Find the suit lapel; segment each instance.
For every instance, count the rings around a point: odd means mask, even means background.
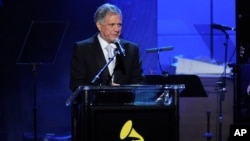
[[[106,64],[105,58],[101,47],[97,37],[96,35],[94,39],[94,44],[92,52],[93,50],[95,57],[99,70],[98,71],[102,69]],[[108,81],[110,77],[109,72],[107,67],[100,76],[100,78],[104,79],[100,81],[104,82],[102,83],[104,84]]]
[[[122,75],[126,75],[127,71],[126,73],[125,61],[127,56],[125,56],[125,57],[121,55],[117,55],[116,60],[116,66],[114,72],[115,77],[114,78],[114,82],[119,83],[119,79],[120,80],[122,79]],[[127,50],[125,45],[123,41],[121,39],[120,42],[121,44],[125,50],[125,54]]]

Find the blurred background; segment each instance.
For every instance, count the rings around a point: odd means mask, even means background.
[[[0,69],[1,73],[0,88],[0,141],[22,141],[25,135],[33,132],[34,110],[34,105],[37,105],[37,126],[39,134],[60,134],[69,135],[71,130],[71,114],[70,107],[65,107],[65,101],[71,94],[69,87],[69,80],[70,62],[73,43],[93,35],[97,32],[93,18],[93,14],[98,6],[106,2],[114,3],[123,10],[123,30],[122,37],[139,44],[145,74],[161,75],[163,70],[171,74],[175,74],[178,66],[178,58],[196,60],[219,66],[225,63],[233,63],[243,64],[248,63],[248,54],[240,54],[240,44],[247,51],[246,45],[248,39],[242,36],[248,29],[241,28],[241,31],[228,30],[224,31],[211,27],[214,23],[238,29],[236,15],[241,16],[249,15],[249,8],[245,6],[244,2],[238,4],[233,0],[205,0],[201,1],[197,0],[177,0],[173,1],[163,0],[78,0],[71,1],[65,0],[38,0],[34,1],[30,0],[0,0]],[[33,51],[43,46],[47,49],[38,53],[43,61],[40,65],[25,62],[25,58],[20,60],[20,56],[23,57],[23,49],[28,47],[27,40],[29,40],[28,34],[34,22],[37,23],[44,23],[42,29],[37,31],[40,34],[34,33],[37,38],[36,46]],[[174,49],[165,51],[149,53],[146,49],[159,48],[167,48],[172,47]],[[58,29],[48,25],[49,23],[61,25]],[[237,37],[242,37],[242,42],[236,42],[236,34],[241,34]],[[200,68],[196,66],[203,73],[209,73],[206,68]],[[38,40],[44,38],[49,41],[42,42]],[[221,75],[220,69],[214,73]],[[240,12],[241,15],[237,14],[236,8]]]

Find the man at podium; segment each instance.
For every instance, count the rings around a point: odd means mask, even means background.
[[[73,92],[78,86],[85,85],[112,85],[135,84],[139,84],[144,82],[144,76],[142,68],[142,62],[140,57],[138,45],[129,41],[119,38],[121,34],[122,26],[122,13],[120,9],[116,6],[108,3],[105,3],[99,7],[96,11],[94,15],[94,20],[97,28],[99,32],[93,36],[85,40],[79,41],[74,44],[71,65],[70,84],[70,88]],[[110,54],[109,48],[113,49]]]

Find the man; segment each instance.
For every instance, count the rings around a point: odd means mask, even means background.
[[[82,41],[76,42],[74,46],[71,65],[70,88],[73,92],[78,86],[85,85],[114,85],[135,84],[139,84],[144,82],[144,77],[142,67],[142,62],[139,53],[139,49],[137,44],[118,38],[121,34],[122,26],[122,12],[117,6],[107,3],[100,6],[95,13],[94,17],[95,23],[99,32],[94,36]],[[106,69],[99,76],[95,82],[94,79],[96,76],[109,60],[108,53],[106,49],[107,46],[111,46],[118,54],[114,58]],[[109,68],[114,61],[116,63],[114,68]],[[115,45],[114,42],[118,42]]]

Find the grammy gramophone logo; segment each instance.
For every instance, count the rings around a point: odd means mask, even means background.
[[[132,126],[132,120],[127,120],[129,121],[126,121],[122,128],[120,132],[120,139],[126,141],[144,141],[144,138],[138,133],[136,131]]]

